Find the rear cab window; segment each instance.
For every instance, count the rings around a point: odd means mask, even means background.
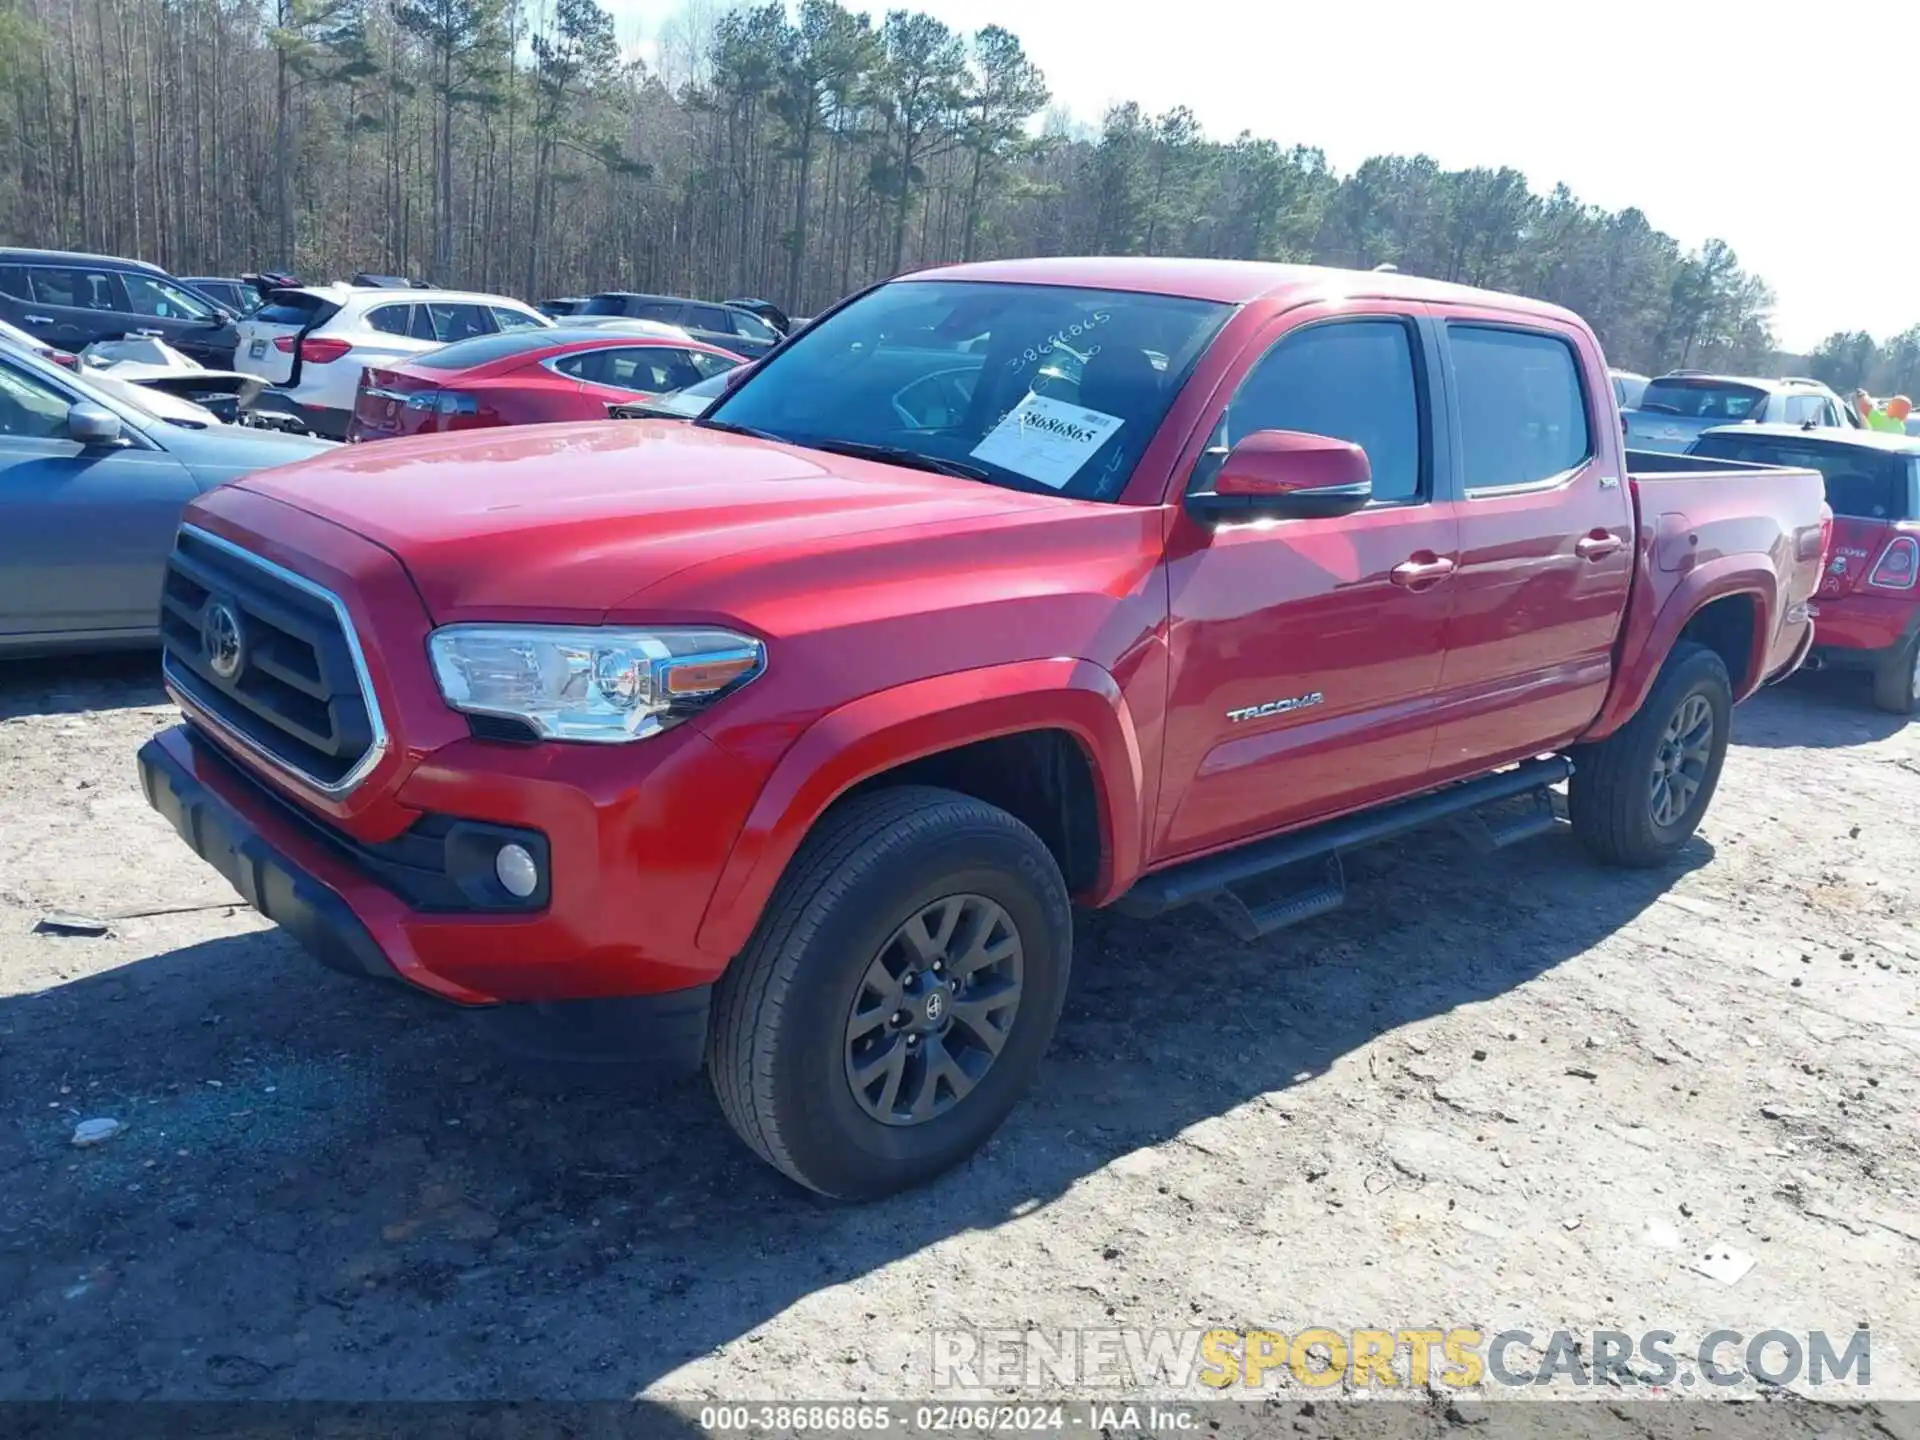
[[[1544,332],[1451,321],[1446,326],[1459,415],[1459,447],[1468,495],[1558,483],[1585,464],[1595,453],[1578,354],[1566,338]]]
[[[1824,477],[1827,502],[1837,517],[1893,521],[1920,519],[1920,456],[1880,451],[1866,446],[1766,435],[1709,433],[1694,443],[1691,454],[1749,465],[1763,465],[1815,470]]]
[[[1770,392],[1762,388],[1725,380],[1665,377],[1651,382],[1642,396],[1638,409],[1647,412],[1728,423],[1759,419],[1764,413]]]

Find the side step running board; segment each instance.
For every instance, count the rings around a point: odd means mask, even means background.
[[[1564,756],[1550,756],[1417,797],[1168,868],[1143,877],[1114,906],[1129,916],[1149,917],[1186,904],[1204,902],[1239,939],[1251,940],[1338,908],[1346,896],[1340,853],[1448,819],[1459,820],[1478,849],[1499,849],[1550,829],[1557,822],[1548,788],[1572,774],[1573,762]],[[1487,818],[1474,811],[1524,796],[1531,802],[1522,812]]]

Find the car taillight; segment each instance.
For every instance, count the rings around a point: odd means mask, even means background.
[[[478,402],[473,396],[457,392],[440,390],[414,392],[407,397],[405,404],[407,409],[434,413],[445,416],[478,414]]]
[[[1910,535],[1900,535],[1891,541],[1875,563],[1867,581],[1868,585],[1876,588],[1898,590],[1911,590],[1920,574],[1920,540]]]
[[[55,364],[71,370],[77,370],[81,367],[77,356],[69,352],[57,349],[50,349],[45,352],[45,358]]]
[[[329,338],[310,338],[300,341],[299,355],[302,362],[308,364],[328,364],[346,355],[352,348],[351,343],[345,340]]]
[[[281,353],[290,354],[295,350],[296,337],[291,335],[282,335],[275,338],[273,342],[274,348]]]

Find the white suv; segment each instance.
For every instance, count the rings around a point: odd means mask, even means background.
[[[552,327],[553,321],[517,300],[491,295],[440,290],[338,284],[273,290],[259,309],[237,324],[236,370],[263,378],[297,407],[297,417],[310,431],[336,439],[345,439],[362,371],[369,366],[390,366],[452,342],[502,331]],[[255,410],[273,408],[264,395]]]

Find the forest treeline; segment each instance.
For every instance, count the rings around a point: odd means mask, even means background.
[[[1380,156],[1338,176],[1318,149],[1244,134],[1227,143],[1207,139],[1192,111],[1113,107],[1095,128],[1052,109],[1048,82],[1008,29],[963,34],[910,9],[870,17],[825,0],[682,14],[651,65],[622,53],[610,15],[593,0],[0,0],[0,231],[7,241],[139,256],[185,274],[281,267],[318,280],[377,270],[532,297],[614,287],[713,296],[761,294],[804,314],[877,277],[930,262],[1013,254],[1089,253],[1187,254],[1377,266],[1550,298],[1592,319],[1616,364],[1649,371],[1681,365],[1758,369],[1771,363],[1770,290],[1719,240],[1690,252],[1632,208],[1610,213],[1561,188],[1540,196],[1513,169],[1444,170],[1426,156]]]

